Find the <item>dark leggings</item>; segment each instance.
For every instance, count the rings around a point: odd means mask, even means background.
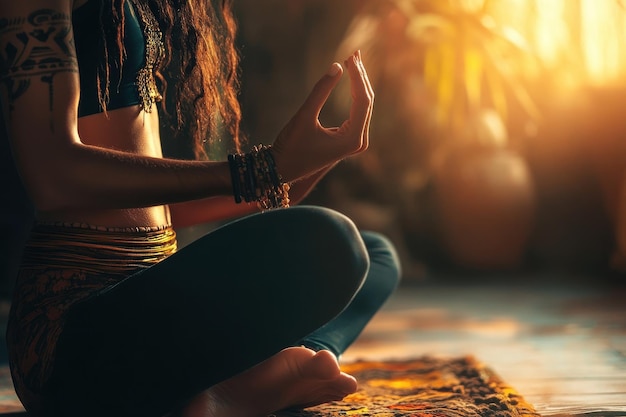
[[[329,349],[339,356],[352,343],[397,285],[400,272],[394,249],[386,239],[375,233],[359,232],[347,217],[327,209],[306,206],[272,211],[234,221],[204,236],[158,264],[134,275],[72,308],[59,341],[54,371],[49,385],[56,403],[56,413],[68,417],[77,416],[158,417],[181,406],[196,394],[257,364],[286,347],[301,344],[316,349]]]

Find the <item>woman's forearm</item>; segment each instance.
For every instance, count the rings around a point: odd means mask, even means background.
[[[37,172],[46,173],[35,178],[24,178],[38,211],[47,211],[86,209],[119,209],[151,206],[232,194],[232,186],[228,162],[188,161],[156,158],[115,151],[78,143],[67,143],[54,150],[54,158],[46,154],[45,149],[31,152],[41,153],[39,158],[30,157],[27,164],[37,164],[39,169],[28,169],[27,172]]]

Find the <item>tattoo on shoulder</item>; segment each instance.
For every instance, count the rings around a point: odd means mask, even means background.
[[[16,100],[27,91],[34,79],[41,81],[48,84],[50,93],[49,100],[52,107],[53,95],[53,80],[55,75],[64,72],[78,72],[78,68],[71,28],[71,15],[48,9],[42,9],[33,12],[27,17],[0,18],[0,82],[4,83],[8,92],[11,107]]]

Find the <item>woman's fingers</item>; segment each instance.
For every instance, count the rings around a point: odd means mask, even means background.
[[[361,59],[359,59],[359,63],[364,79],[365,84],[370,100],[369,110],[363,132],[364,136],[363,140],[363,144],[360,151],[366,150],[369,145],[369,132],[372,114],[375,94],[370,82],[364,65]],[[359,58],[361,58],[360,50],[359,53]]]
[[[358,52],[357,50],[358,58],[359,58],[358,62],[365,85],[371,101],[373,101],[374,97],[374,91],[372,87],[368,77],[367,72],[363,63],[360,50]]]
[[[351,106],[348,126],[356,131],[350,133],[359,135],[362,142],[358,150],[362,150],[367,148],[369,139],[369,126],[373,104],[374,94],[365,69],[361,60],[360,52],[358,51],[345,61],[346,68],[351,80],[351,93],[353,101]]]
[[[361,138],[361,146],[355,153],[361,152],[365,150],[369,147],[369,132],[372,114],[373,112],[374,92],[368,77],[367,72],[361,58],[361,54],[358,50],[356,64],[363,87],[365,95],[369,104],[365,120],[362,127]],[[357,93],[353,93],[355,96]]]

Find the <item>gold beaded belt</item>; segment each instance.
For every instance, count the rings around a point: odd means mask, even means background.
[[[22,269],[46,267],[55,269],[78,268],[89,273],[104,273],[125,274],[153,265],[175,252],[177,248],[176,233],[170,226],[126,228],[110,228],[91,226],[83,224],[47,223],[37,223],[31,232],[30,238],[25,248]]]

